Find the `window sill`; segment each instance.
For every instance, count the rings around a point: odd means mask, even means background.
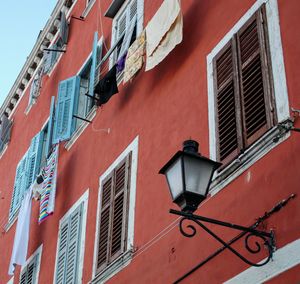
[[[212,196],[216,194],[220,191],[236,178],[244,172],[251,166],[278,145],[284,141],[290,136],[290,132],[282,133],[279,127],[274,127],[266,133],[256,142],[249,148],[243,153],[241,154],[233,161],[220,172],[215,174],[210,189],[210,195]],[[274,142],[275,138],[279,138],[278,142]]]
[[[73,145],[80,136],[90,123],[83,121],[81,124],[75,131],[72,135],[70,139],[70,140],[67,141],[64,146],[66,150],[70,150]],[[88,115],[87,114],[86,119],[92,121],[95,116],[96,116],[96,112],[97,108],[95,105],[90,111]]]
[[[97,0],[91,0],[88,4],[84,10],[82,14],[82,17],[86,18],[89,13],[91,9],[96,1]]]
[[[128,250],[110,264],[102,271],[92,279],[89,283],[93,284],[104,283],[109,279],[120,271],[126,266],[129,264],[132,259],[133,253],[133,251],[132,250]]]

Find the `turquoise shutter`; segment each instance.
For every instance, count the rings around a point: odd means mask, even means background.
[[[93,45],[92,54],[92,62],[90,72],[89,89],[89,95],[91,96],[95,95],[94,94],[95,78],[97,61],[97,50],[98,36],[98,32],[95,32],[94,35]]]
[[[28,189],[38,174],[40,169],[40,165],[42,152],[43,144],[44,133],[45,132],[41,131],[31,140],[31,144],[29,150],[28,149],[26,168],[26,179],[27,177],[26,185],[26,189]]]
[[[59,240],[56,271],[55,282],[56,284],[69,283],[77,283],[77,277],[79,257],[79,253],[81,240],[80,238],[81,234],[82,218],[83,204],[81,203],[70,216],[62,224],[60,228],[59,236]]]
[[[9,214],[9,222],[12,220],[20,206],[25,190],[25,185],[26,177],[25,172],[27,160],[27,152],[20,161],[17,166],[16,171],[16,175],[15,177],[14,188],[11,203]]]
[[[0,151],[2,150],[6,143],[8,143],[10,139],[10,137],[12,122],[6,117],[7,116],[3,114],[1,119],[0,134]]]
[[[68,36],[68,23],[66,19],[66,16],[64,12],[61,12],[60,27],[60,32],[59,30],[60,37],[62,41],[62,45],[67,44]]]
[[[53,132],[54,123],[55,111],[55,98],[53,95],[51,99],[50,112],[49,120],[48,124],[47,137],[45,148],[45,150],[46,158],[49,154],[52,146]]]
[[[60,82],[59,85],[58,96],[56,108],[55,119],[55,133],[53,143],[57,143],[61,141],[69,139],[71,135],[75,128],[75,120],[73,117],[73,113],[77,110],[78,104],[78,100],[80,85],[80,76],[75,76]]]

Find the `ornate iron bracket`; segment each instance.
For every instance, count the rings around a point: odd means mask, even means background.
[[[273,231],[267,232],[254,229],[250,227],[246,227],[205,217],[197,215],[190,213],[170,209],[170,213],[177,215],[182,216],[182,218],[179,223],[179,228],[181,233],[186,237],[190,238],[196,236],[197,230],[195,226],[189,223],[185,228],[184,222],[188,220],[193,222],[203,229],[219,242],[223,245],[243,261],[249,265],[259,267],[264,265],[270,261],[275,250],[275,240]],[[268,255],[265,261],[261,263],[255,263],[249,260],[241,254],[236,250],[229,244],[207,227],[202,222],[206,222],[233,229],[239,230],[247,233],[245,236],[245,247],[247,251],[253,254],[256,254],[260,252],[262,247],[261,242],[255,241],[255,248],[251,247],[249,240],[255,237],[260,240],[267,249]]]

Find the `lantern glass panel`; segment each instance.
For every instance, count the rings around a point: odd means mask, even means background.
[[[196,157],[188,156],[184,155],[184,169],[185,177],[186,191],[191,192],[205,196],[206,195],[206,191],[210,181],[211,175],[214,170],[214,164],[204,159]]]
[[[174,201],[183,191],[183,186],[182,167],[182,161],[181,157],[178,157],[172,165],[166,170],[165,175],[166,175],[169,186],[170,191],[173,199]]]

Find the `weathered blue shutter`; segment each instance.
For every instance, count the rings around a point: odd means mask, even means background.
[[[90,72],[89,89],[89,95],[92,96],[94,95],[95,77],[96,73],[97,57],[97,48],[98,38],[98,34],[97,30],[94,34],[93,46],[92,53],[92,62]]]
[[[56,108],[55,119],[55,124],[54,131],[55,133],[53,142],[57,143],[61,141],[69,139],[71,135],[75,128],[75,120],[73,117],[73,113],[77,111],[79,91],[80,87],[80,76],[75,76],[70,78],[59,83],[58,96]]]
[[[27,160],[27,152],[19,162],[17,166],[16,171],[14,186],[9,215],[9,222],[13,219],[16,213],[19,208],[26,188],[25,187],[26,177],[25,173]]]
[[[47,136],[45,148],[45,153],[47,157],[49,155],[52,146],[53,134],[54,121],[55,115],[55,97],[53,96],[52,95],[50,109],[50,113],[48,125]]]
[[[59,52],[53,51],[45,51],[44,56],[45,56],[43,70],[45,74],[49,72],[56,61],[56,60],[58,56]],[[58,48],[56,44],[54,44],[48,49],[56,49]]]
[[[118,60],[123,56],[128,49],[129,48],[131,39],[133,34],[134,28],[136,24],[136,21],[137,17],[135,13],[133,17],[134,18],[132,18],[128,27],[126,30],[126,32],[124,38],[122,42],[121,48],[118,56]]]
[[[55,282],[56,284],[71,283],[78,283],[78,267],[81,238],[80,239],[81,234],[82,218],[83,204],[81,203],[69,217],[61,224],[59,234],[59,240],[56,271]]]
[[[2,150],[5,144],[9,142],[10,138],[11,129],[12,123],[6,116],[6,115],[3,114],[1,119],[0,134],[0,151]]]
[[[26,189],[28,189],[33,182],[39,172],[42,152],[43,143],[44,133],[45,132],[41,131],[31,140],[31,144],[27,154],[26,175],[27,176]]]
[[[69,28],[65,13],[63,12],[61,12],[60,27],[60,29],[59,34],[62,41],[62,44],[67,44],[68,36],[68,30]]]

